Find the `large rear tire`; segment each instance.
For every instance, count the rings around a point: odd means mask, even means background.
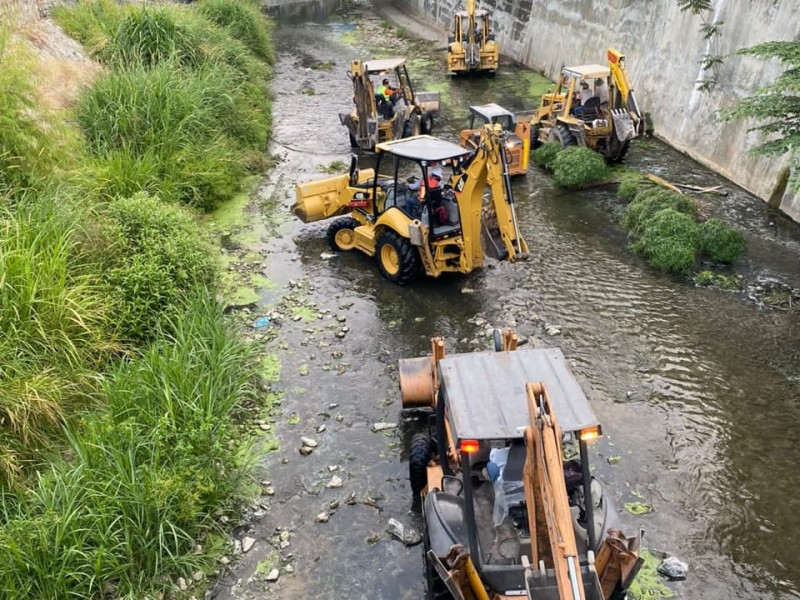
[[[419,254],[408,239],[391,230],[385,230],[379,235],[376,248],[376,257],[381,274],[388,280],[399,285],[403,285],[414,279],[420,272],[420,265]]]
[[[432,114],[428,112],[424,112],[421,117],[420,126],[420,130],[422,134],[428,134],[432,133],[434,125],[434,119]]]
[[[413,497],[416,499],[422,491],[427,485],[427,468],[432,456],[432,441],[430,436],[426,433],[417,433],[412,436],[409,454],[409,478]]]
[[[351,217],[344,217],[334,221],[329,227],[327,231],[327,240],[331,248],[335,251],[343,252],[352,250],[355,246],[355,228],[359,226],[359,222]]]
[[[560,141],[562,148],[564,148],[577,145],[577,141],[566,125],[558,124],[551,129],[550,138],[551,140]]]
[[[403,138],[421,135],[421,122],[420,115],[416,114],[412,114],[409,118],[405,125],[403,134]]]

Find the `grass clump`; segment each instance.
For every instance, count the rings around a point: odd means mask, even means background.
[[[49,197],[25,196],[12,206],[0,204],[0,355],[0,484],[0,488],[17,485],[23,479],[25,467],[39,460],[38,454],[58,436],[64,415],[84,403],[94,386],[94,370],[106,360],[114,345],[109,333],[109,305],[102,295],[98,280],[80,244],[78,229],[82,214],[59,205]]]
[[[642,187],[638,181],[628,179],[620,183],[617,194],[619,198],[628,203],[632,202],[637,195],[642,191]]]
[[[735,262],[744,253],[746,245],[743,234],[720,219],[711,218],[701,225],[701,248],[704,255],[714,262],[729,264]]]
[[[274,52],[267,23],[262,14],[259,3],[254,0],[201,0],[199,7],[200,13],[212,22],[226,29],[232,38],[241,42],[258,58],[269,64],[274,64]]]
[[[33,62],[31,57],[18,42],[13,42],[4,26],[0,26],[0,194],[16,193],[31,188],[42,188],[51,180],[56,169],[66,167],[72,163],[59,136],[60,131],[49,116],[38,110],[38,98],[31,75]]]
[[[72,37],[81,42],[91,55],[97,58],[103,58],[111,39],[125,16],[126,12],[122,6],[113,0],[82,0],[72,7],[58,6],[53,8],[53,17],[60,26]]]
[[[196,294],[198,289],[214,285],[217,278],[217,267],[211,246],[198,231],[193,216],[180,207],[168,205],[145,193],[131,197],[114,200],[107,207],[105,216],[108,222],[109,251],[103,258],[103,273],[113,299],[115,319],[121,336],[126,339],[149,340],[157,331],[158,323],[165,318],[173,318],[181,309],[181,299]]]
[[[69,453],[72,462],[57,458],[24,495],[6,496],[0,506],[0,518],[4,524],[0,539],[0,587],[12,598],[144,598],[170,590],[172,578],[209,567],[210,557],[191,552],[200,539],[206,547],[213,541],[207,537],[217,530],[213,515],[229,507],[247,471],[242,444],[238,442],[231,415],[251,393],[249,352],[222,321],[221,308],[207,296],[202,296],[164,328],[161,341],[151,346],[141,358],[115,370],[103,392],[107,410],[85,416],[85,426],[70,433]]]
[[[649,189],[639,192],[625,210],[622,222],[623,227],[635,236],[640,235],[652,217],[660,211],[669,208],[696,218],[698,214],[697,205],[687,196],[662,188],[655,189]]]
[[[700,244],[700,227],[693,217],[672,208],[667,208],[659,211],[648,220],[640,236],[631,246],[633,250],[642,253],[651,265],[665,272],[681,274],[688,274],[695,265]]]
[[[553,179],[557,186],[568,189],[577,189],[589,183],[607,178],[608,174],[608,166],[601,155],[585,147],[568,147],[557,154],[552,163]]]
[[[554,141],[547,141],[531,152],[531,158],[535,164],[549,171],[553,171],[553,163],[556,157],[561,150],[561,143]]]

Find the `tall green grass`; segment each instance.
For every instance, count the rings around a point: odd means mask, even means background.
[[[29,193],[10,205],[0,205],[0,373],[0,479],[6,486],[18,482],[26,463],[36,460],[38,452],[47,447],[51,437],[58,432],[65,414],[84,403],[94,386],[94,374],[116,347],[110,332],[108,300],[103,297],[100,279],[80,241],[79,222],[85,213],[60,204],[58,199]]]
[[[255,0],[201,0],[199,7],[201,13],[211,21],[224,28],[229,32],[232,38],[241,41],[258,58],[270,64],[274,64],[274,52],[269,29],[265,27],[264,19],[260,12],[261,8],[260,4]]]
[[[60,131],[51,118],[38,105],[38,96],[32,80],[32,57],[19,43],[12,40],[4,25],[0,24],[0,194],[14,193],[30,188],[40,188],[46,185],[52,177],[56,168],[63,168],[72,163],[63,147],[64,141],[59,135]]]
[[[0,531],[0,589],[13,598],[140,598],[170,589],[173,578],[207,566],[208,559],[191,551],[198,542],[208,545],[216,528],[214,513],[228,506],[247,471],[246,446],[237,441],[231,415],[251,393],[249,351],[223,323],[220,307],[206,295],[189,305],[183,315],[166,323],[161,341],[151,346],[141,358],[113,372],[104,391],[108,409],[100,415],[87,415],[84,428],[70,431],[69,450],[73,460],[56,459],[50,469],[42,473],[27,492],[17,496],[7,493],[0,495],[0,517],[5,525]]]

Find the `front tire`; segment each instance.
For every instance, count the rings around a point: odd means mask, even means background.
[[[383,277],[396,284],[403,285],[414,279],[420,271],[420,264],[418,252],[412,245],[408,239],[391,230],[386,230],[379,235],[376,248],[376,256],[379,269]]]
[[[577,141],[567,126],[557,123],[551,131],[550,138],[560,142],[563,149],[564,148],[577,145]]]
[[[328,228],[326,237],[330,246],[334,251],[345,252],[354,249],[355,245],[355,230],[359,225],[358,221],[350,217],[343,217],[333,222]]]
[[[416,114],[412,114],[409,118],[405,125],[403,134],[403,138],[417,136],[421,134],[421,124],[420,115]]]
[[[414,499],[417,499],[422,491],[427,485],[427,468],[432,456],[432,441],[430,436],[426,433],[417,433],[412,436],[409,453],[409,478],[412,492]]]
[[[420,130],[422,134],[428,134],[432,133],[434,125],[434,119],[431,113],[426,112],[422,114],[420,124]]]

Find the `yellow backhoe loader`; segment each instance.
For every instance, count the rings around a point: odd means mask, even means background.
[[[475,0],[466,0],[466,10],[455,12],[453,30],[448,37],[447,65],[449,74],[460,74],[474,72],[485,72],[493,76],[499,67],[499,47],[495,39],[495,35],[491,28],[491,20],[488,10],[476,9]]]
[[[414,89],[404,58],[390,58],[363,62],[359,60],[352,60],[348,74],[353,84],[355,108],[349,113],[339,113],[340,122],[348,129],[351,146],[366,150],[373,150],[378,143],[432,132],[435,115],[440,109],[440,92],[421,92]],[[388,81],[388,85],[383,85],[384,80]]]
[[[468,129],[460,131],[460,142],[463,147],[473,149],[478,145],[482,129],[488,124],[498,124],[507,133],[506,150],[509,174],[513,176],[526,174],[528,169],[530,146],[531,124],[532,112],[515,114],[493,103],[488,104],[469,106],[470,116]]]
[[[587,147],[603,155],[608,161],[615,162],[621,161],[627,152],[631,140],[643,133],[644,120],[627,77],[624,65],[625,57],[615,49],[609,48],[607,52],[608,66],[592,64],[564,68],[555,91],[542,95],[540,107],[536,111],[532,120],[536,142],[557,141],[564,147],[577,145]]]
[[[518,227],[505,150],[507,134],[498,126],[484,128],[475,151],[427,135],[377,144],[378,159],[376,169],[357,170],[357,158],[353,156],[349,174],[296,185],[296,200],[291,211],[304,223],[340,216],[328,227],[327,240],[335,251],[359,250],[376,258],[381,274],[390,281],[404,285],[422,271],[433,278],[449,272],[466,274],[482,267],[485,256],[481,241],[482,233],[489,249],[499,259],[515,260],[527,255],[528,249]],[[491,191],[491,204],[483,208],[483,194],[487,184]]]
[[[409,475],[416,506],[422,510],[424,552],[428,600],[623,600],[642,563],[639,553],[641,534],[628,539],[613,523],[616,513],[599,480],[591,475],[587,444],[603,431],[560,350],[544,348],[517,349],[518,337],[512,330],[495,331],[495,351],[447,355],[443,338],[433,338],[431,356],[405,359],[399,361],[400,389],[404,408],[433,408],[433,431],[416,433],[412,438],[409,456]],[[577,444],[579,458],[565,459],[562,444]]]

